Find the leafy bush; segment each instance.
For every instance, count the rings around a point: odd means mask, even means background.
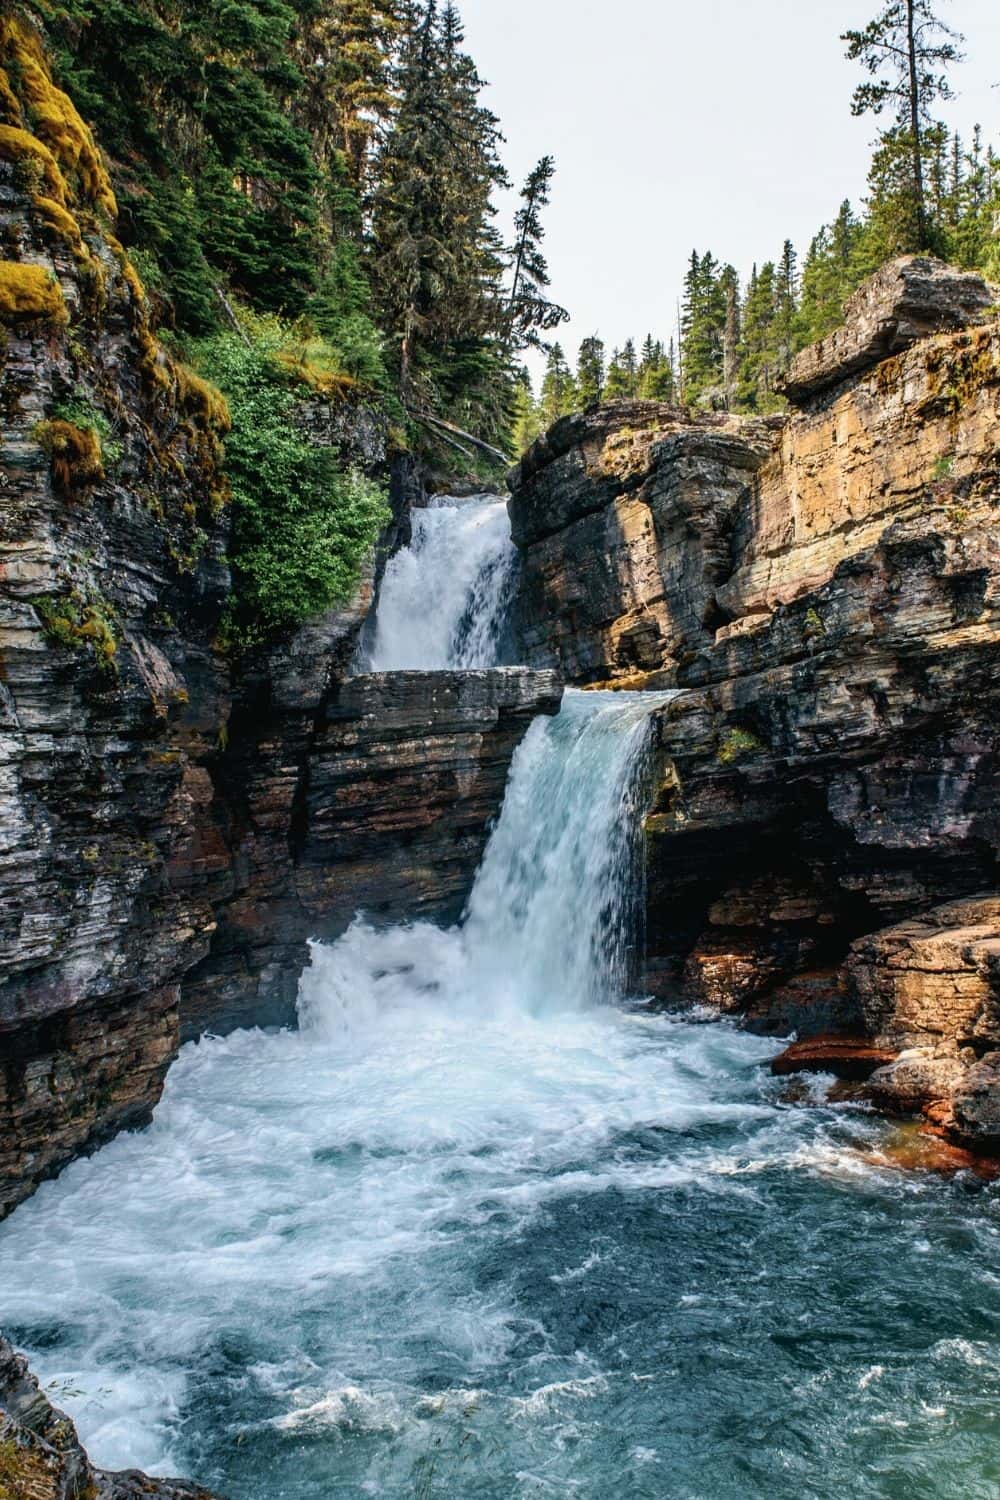
[[[310,442],[296,423],[296,392],[307,394],[317,386],[288,355],[288,332],[277,319],[251,319],[246,324],[249,343],[233,332],[199,342],[193,352],[195,363],[227,395],[233,427],[225,441],[225,466],[232,492],[233,522],[230,550],[235,586],[228,628],[235,644],[246,647],[264,640],[302,620],[348,600],[357,582],[360,565],[372,548],[389,514],[384,488],[356,471],[342,469],[336,451]],[[333,373],[317,365],[321,375]]]

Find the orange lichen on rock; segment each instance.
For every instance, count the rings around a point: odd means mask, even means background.
[[[33,319],[41,319],[57,324],[65,324],[68,316],[61,288],[58,281],[46,267],[30,263],[0,261],[0,320],[11,322]]]
[[[19,105],[22,120],[10,119],[12,125],[30,123],[33,134],[46,146],[79,200],[113,218],[117,216],[117,205],[108,174],[91,132],[67,94],[54,85],[39,37],[23,19],[9,15],[0,19],[0,54],[13,65],[4,73],[0,99],[6,113],[12,114],[12,101]]]
[[[34,434],[40,445],[49,456],[54,481],[63,491],[70,492],[98,482],[104,477],[100,436],[93,428],[81,428],[65,420],[57,419],[39,424]]]
[[[191,414],[199,418],[207,426],[218,432],[230,431],[231,419],[228,404],[223,393],[184,364],[174,363],[173,368],[177,398],[180,405]]]

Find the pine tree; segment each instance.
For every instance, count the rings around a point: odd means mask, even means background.
[[[498,155],[499,133],[496,118],[478,102],[481,83],[472,61],[461,51],[462,33],[454,6],[447,5],[439,22],[435,0],[429,0],[407,38],[398,70],[399,107],[378,159],[378,185],[373,202],[374,286],[381,319],[396,341],[400,387],[405,401],[432,405],[435,372],[453,344],[487,337],[499,323],[501,254],[493,222],[492,190],[506,181]]]
[[[605,347],[603,342],[596,334],[583,340],[579,348],[576,373],[577,400],[582,410],[601,401],[604,394],[605,382]]]
[[[724,384],[724,340],[726,320],[726,295],[718,264],[709,251],[700,257],[696,250],[692,255],[685,281],[681,321],[684,400],[693,404],[713,390],[720,391]]]
[[[848,43],[847,58],[861,62],[870,78],[856,87],[852,103],[852,113],[880,115],[887,106],[895,109],[897,125],[883,136],[883,150],[889,147],[906,161],[905,179],[909,218],[903,247],[915,251],[933,249],[931,217],[928,208],[926,180],[927,128],[932,125],[931,108],[937,100],[953,97],[944,70],[960,58],[957,44],[963,39],[935,14],[932,0],[884,0],[882,11],[861,31],[846,31],[841,39]],[[883,171],[889,171],[889,161],[884,162]]]
[[[775,347],[778,375],[786,374],[796,348],[795,339],[799,281],[797,255],[791,241],[786,239],[781,256],[777,271],[775,317]]]
[[[541,391],[540,416],[543,430],[550,426],[561,417],[574,411],[577,405],[575,384],[562,347],[556,342],[550,349]]]
[[[653,339],[652,335],[648,335],[644,344],[638,374],[638,395],[640,399],[671,403],[675,397],[674,374],[672,361],[668,356],[662,341]]]
[[[608,369],[604,395],[606,401],[634,400],[638,392],[638,364],[634,341],[630,337],[621,349],[614,350]]]
[[[512,264],[512,280],[505,321],[505,345],[510,350],[518,350],[530,345],[541,347],[540,332],[554,330],[569,317],[567,311],[551,301],[546,294],[550,281],[547,263],[541,249],[544,232],[540,213],[549,203],[556,162],[551,156],[544,156],[529,175],[521,192],[521,206],[515,216],[516,240],[509,253]]]
[[[512,434],[512,455],[519,458],[545,430],[539,403],[535,398],[529,373],[522,366],[515,380],[514,395],[514,418]]]
[[[305,88],[293,104],[294,113],[310,134],[317,160],[336,179],[342,171],[348,186],[357,196],[367,190],[373,145],[379,129],[390,119],[394,106],[392,87],[392,55],[403,25],[402,0],[326,0],[325,5],[303,6],[294,50],[305,80]]]
[[[737,398],[738,369],[741,334],[741,306],[739,277],[734,267],[727,265],[722,273],[721,282],[725,298],[725,320],[723,336],[723,385],[726,410],[734,409]]]
[[[863,229],[849,201],[845,200],[832,224],[823,227],[812,241],[803,266],[799,310],[796,318],[795,345],[797,349],[824,337],[842,322],[844,302],[862,279],[856,268],[857,252]]]
[[[781,407],[775,389],[781,366],[778,318],[780,288],[778,272],[773,262],[766,262],[760,269],[754,268],[744,305],[738,394],[740,405],[747,410],[764,413]]]

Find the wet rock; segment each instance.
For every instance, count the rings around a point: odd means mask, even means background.
[[[989,912],[936,911],[996,890],[1000,808],[996,795],[1000,742],[1000,323],[990,309],[996,294],[977,278],[919,257],[889,267],[851,301],[844,330],[797,362],[796,409],[767,425],[638,405],[566,419],[534,446],[514,479],[511,512],[523,561],[522,627],[530,649],[557,656],[571,679],[686,688],[656,715],[657,773],[646,829],[646,966],[657,993],[672,1002],[707,1004],[769,1034],[861,1033],[899,1058],[871,1080],[879,1099],[897,1109],[950,1100],[979,1057],[1000,1047]],[[949,932],[878,937],[921,917]],[[919,945],[941,961],[906,965]],[[653,496],[673,498],[653,520]]]
[[[895,1129],[874,1151],[866,1153],[866,1159],[876,1167],[888,1167],[908,1172],[917,1171],[930,1172],[951,1178],[960,1172],[968,1172],[985,1181],[994,1181],[1000,1173],[1000,1163],[964,1148],[946,1139],[936,1127],[913,1122]]]
[[[972,1149],[1000,1155],[1000,1051],[991,1051],[967,1070],[955,1088],[952,1101],[951,1135]]]
[[[847,981],[858,997],[869,1032],[883,1044],[901,1050],[898,1060],[875,1075],[871,1081],[872,1095],[883,1107],[911,1112],[942,1103],[956,1109],[960,1097],[969,1100],[962,1127],[953,1121],[955,1134],[985,1150],[993,1137],[991,1092],[998,1079],[990,1066],[975,1061],[1000,1032],[1000,896],[982,896],[948,904],[855,942],[846,966]]]
[[[50,1404],[22,1356],[0,1335],[0,1494],[7,1500],[214,1500],[205,1489],[181,1480],[154,1479],[137,1471],[113,1473],[93,1468],[80,1442],[70,1419]]]
[[[821,1035],[793,1044],[772,1061],[771,1070],[777,1077],[801,1072],[830,1073],[842,1079],[853,1081],[869,1079],[874,1072],[893,1060],[895,1054],[890,1050],[876,1046],[868,1038],[837,1035]]]
[[[292,738],[293,717],[282,713],[276,737],[248,730],[237,784],[247,799],[246,819],[221,831],[223,842],[235,849],[237,889],[219,910],[211,951],[185,979],[181,1003],[182,1035],[249,1024],[294,1025],[298,979],[307,961],[307,940],[339,937],[362,910],[375,923],[418,917],[446,921],[457,919],[471,889],[492,822],[501,808],[511,757],[534,716],[558,711],[562,685],[556,673],[501,668],[482,672],[397,673],[341,679],[336,673],[305,713],[297,742]]]

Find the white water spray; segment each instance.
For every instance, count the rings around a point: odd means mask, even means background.
[[[558,717],[536,719],[515,755],[500,819],[487,847],[462,927],[445,934],[424,925],[379,933],[360,923],[338,945],[316,947],[299,995],[302,1025],[347,1039],[378,1021],[384,1006],[411,1005],[415,994],[431,995],[457,1012],[493,1017],[504,1014],[546,1015],[575,1011],[620,999],[628,980],[638,892],[638,834],[651,712],[671,695],[569,692]]]
[[[505,499],[492,494],[461,499],[442,496],[412,513],[412,542],[389,561],[380,590],[374,644],[359,666],[363,671],[483,669],[501,665],[503,635],[515,577],[516,551],[512,543]]]

